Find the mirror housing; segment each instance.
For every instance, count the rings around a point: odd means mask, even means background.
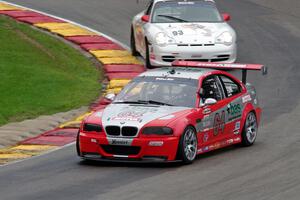
[[[115,98],[117,96],[113,93],[109,93],[105,95],[105,99],[110,100],[108,101],[113,101]]]
[[[224,21],[230,21],[231,20],[231,16],[227,13],[223,13],[222,16]]]
[[[148,15],[143,15],[141,18],[142,21],[146,23],[148,23],[150,19],[150,16]]]
[[[204,106],[213,105],[217,103],[217,100],[213,98],[207,98],[204,103]]]

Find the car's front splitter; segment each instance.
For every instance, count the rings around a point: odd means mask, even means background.
[[[136,159],[125,157],[104,157],[99,154],[93,153],[82,153],[84,154],[80,157],[84,160],[93,161],[105,162],[118,163],[174,163],[183,162],[180,160],[167,160],[167,158],[161,157],[154,157],[156,156],[150,157],[146,157],[138,159]]]

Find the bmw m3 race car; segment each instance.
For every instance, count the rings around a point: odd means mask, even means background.
[[[265,67],[261,65],[202,63],[197,62],[175,61],[173,67],[166,67],[148,71],[143,73],[131,81],[121,92],[112,103],[102,110],[97,111],[83,120],[79,132],[77,140],[77,151],[79,156],[88,160],[116,161],[161,162],[183,161],[185,163],[191,163],[197,155],[237,143],[242,143],[245,147],[253,144],[256,138],[261,114],[256,92],[253,86],[246,82],[246,70],[262,70],[266,72]],[[226,72],[217,69],[243,69],[243,82]]]
[[[236,34],[232,27],[226,22],[230,20],[229,14],[220,14],[213,0],[151,0],[147,8],[133,18],[131,30],[131,45],[132,53],[135,57],[140,54],[145,60],[146,65],[149,69],[154,66],[170,66],[174,60],[198,61],[207,62],[218,62],[233,63],[236,59],[237,55],[236,42]]]

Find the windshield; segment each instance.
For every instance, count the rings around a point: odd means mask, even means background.
[[[185,2],[173,1],[169,1],[167,2],[160,2],[156,3],[153,13],[152,18],[152,23],[162,23],[195,22],[222,22],[222,19],[217,9],[213,3],[209,2],[193,1],[195,2],[189,1]]]
[[[196,97],[198,81],[193,79],[179,78],[153,77],[137,77],[125,87],[117,97],[113,103],[122,103],[151,104],[171,106],[190,107],[195,107],[196,103]]]

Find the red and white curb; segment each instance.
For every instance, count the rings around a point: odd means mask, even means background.
[[[48,31],[61,37],[79,46],[85,51],[89,52],[91,54],[102,64],[108,83],[104,93],[118,93],[132,78],[145,71],[144,65],[136,58],[131,55],[128,47],[116,40],[100,32],[75,22],[40,11],[0,0],[0,14],[8,16],[20,22],[26,23],[41,29]],[[78,128],[82,119],[97,110],[106,107],[110,102],[101,96],[99,100],[92,104],[89,112],[82,115],[69,122],[65,123],[54,129],[41,134],[35,137],[26,139],[15,146],[3,149],[0,149],[0,163],[15,162],[21,159],[29,158],[33,156],[39,155],[44,152],[52,151],[72,144],[76,139]]]

